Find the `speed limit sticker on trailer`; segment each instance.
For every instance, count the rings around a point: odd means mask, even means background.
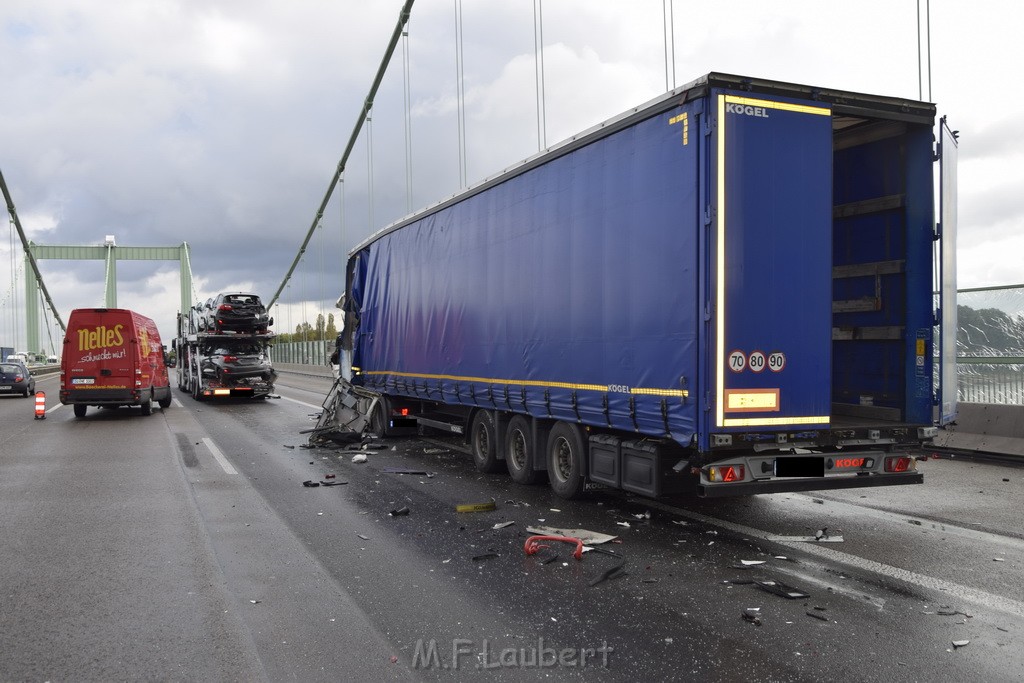
[[[730,352],[728,365],[730,370],[734,372],[742,372],[747,366],[747,358],[744,352],[739,350]]]
[[[773,352],[768,357],[767,365],[770,370],[774,372],[779,372],[784,369],[786,362],[785,354],[781,352]]]
[[[759,373],[763,371],[768,363],[765,355],[762,351],[752,351],[748,358],[748,363],[752,372]]]

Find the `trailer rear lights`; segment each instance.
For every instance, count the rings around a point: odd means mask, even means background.
[[[938,427],[919,427],[918,430],[918,439],[935,439],[938,435]]]
[[[884,463],[884,471],[893,473],[907,472],[916,469],[916,461],[912,458],[908,456],[901,456],[897,457],[886,457]]]
[[[409,416],[409,408],[401,408],[398,412],[400,416],[405,417]]]
[[[741,481],[744,479],[745,471],[743,465],[726,465],[728,466],[710,467],[707,471],[707,476],[709,481],[727,483]]]
[[[213,395],[218,396],[230,395],[231,391],[230,389],[213,389]]]

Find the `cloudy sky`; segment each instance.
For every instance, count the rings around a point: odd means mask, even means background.
[[[93,245],[112,235],[123,246],[190,246],[198,300],[232,289],[255,290],[267,299],[277,290],[311,222],[348,140],[403,3],[397,0],[5,0],[0,5],[0,163],[30,240],[46,245]],[[869,93],[918,98],[917,0],[789,1],[672,2],[675,62],[666,69],[663,0],[543,0],[544,137],[549,145],[713,70]],[[1024,251],[1024,96],[1013,77],[1022,60],[1021,5],[1010,0],[971,3],[931,0],[931,98],[960,132],[959,285],[965,287],[1024,283],[1020,255]],[[331,308],[342,289],[344,252],[375,229],[407,214],[403,48],[401,44],[376,101],[368,134],[361,135],[322,226],[275,312],[280,332]],[[538,151],[533,0],[461,0],[467,181],[472,183]],[[454,0],[418,0],[413,8],[408,47],[412,163],[411,206],[418,209],[454,193],[460,185]],[[166,342],[172,335],[180,295],[176,262],[120,262],[118,303],[156,318]],[[103,304],[102,262],[42,261],[40,269],[63,317],[73,308]],[[23,280],[21,248],[9,233],[0,240],[0,345],[23,346]]]

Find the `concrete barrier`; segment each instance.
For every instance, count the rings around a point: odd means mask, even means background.
[[[936,446],[1009,455],[1024,456],[1024,406],[969,403],[959,403],[957,423],[946,426],[935,441]]]

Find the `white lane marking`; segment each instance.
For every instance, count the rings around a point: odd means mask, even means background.
[[[232,475],[237,474],[237,472],[219,449],[209,437],[201,439],[227,474]]]
[[[64,405],[60,403],[57,403],[57,404],[50,408],[45,411],[47,414],[52,412],[62,407]]]
[[[947,581],[820,546],[802,542],[770,541],[794,550],[805,552],[831,562],[849,566],[911,584],[928,588],[1001,612],[1019,617],[1024,617],[1024,603],[959,584]],[[755,537],[768,542],[773,535],[761,530],[651,501],[643,501],[646,505],[711,525],[726,529],[745,536]]]
[[[184,407],[182,403],[176,398],[172,398],[172,403],[177,407],[182,408]]]
[[[288,401],[313,409],[314,409],[319,411],[323,409],[322,405],[311,404],[291,398],[282,395],[280,399]]]

